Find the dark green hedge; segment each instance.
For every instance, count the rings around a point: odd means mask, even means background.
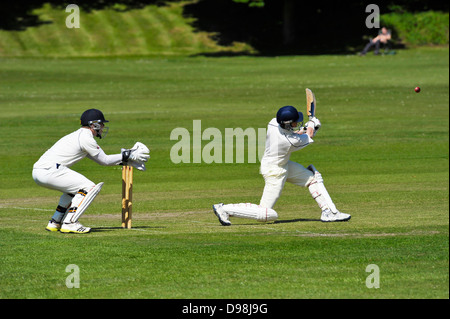
[[[401,13],[392,13],[381,15],[381,24],[393,30],[393,36],[405,44],[414,46],[423,45],[449,45],[449,12],[429,11],[424,12],[414,13],[405,12]]]

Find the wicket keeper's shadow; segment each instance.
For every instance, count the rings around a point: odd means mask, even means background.
[[[118,226],[116,227],[95,227],[91,229],[91,232],[100,232],[116,230],[128,230],[127,228],[123,228],[123,227]],[[132,227],[131,230],[136,229],[134,230],[147,229],[158,229],[165,228],[167,227],[159,226],[134,226],[136,227]]]

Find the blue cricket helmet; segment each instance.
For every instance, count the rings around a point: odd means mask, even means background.
[[[299,124],[303,122],[303,115],[300,111],[299,113],[296,108],[292,106],[284,106],[279,109],[276,117],[277,121],[282,128],[285,129],[292,130],[291,123],[295,122],[299,123]]]

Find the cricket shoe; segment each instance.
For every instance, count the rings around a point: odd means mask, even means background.
[[[76,222],[74,223],[63,223],[62,228],[61,226],[60,232],[65,233],[80,233],[78,234],[85,233],[89,233],[91,229],[90,227],[86,227],[81,224],[82,223]]]
[[[229,214],[222,210],[223,203],[219,203],[221,204],[217,204],[213,205],[213,209],[215,214],[218,218],[220,222],[223,226],[230,226],[231,224],[231,222],[229,220]]]
[[[335,213],[328,209],[326,209],[322,211],[321,220],[323,222],[335,222],[346,221],[350,220],[351,216],[351,215],[343,213],[342,213],[338,211]]]
[[[46,228],[44,228],[48,231],[55,232],[55,231],[59,231],[61,227],[61,223],[57,222],[56,221],[52,219],[53,220],[50,220]]]

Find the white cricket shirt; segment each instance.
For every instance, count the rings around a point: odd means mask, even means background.
[[[95,140],[91,131],[85,128],[81,128],[76,131],[63,137],[58,141],[40,157],[40,159],[34,164],[33,168],[49,168],[56,164],[59,164],[68,167],[73,165],[90,154],[91,157],[95,157],[100,153],[101,149]]]
[[[299,150],[314,142],[308,134],[298,134],[288,130],[282,129],[274,117],[268,124],[264,155],[261,160],[261,165],[260,170],[261,174],[280,174],[284,171],[289,160],[292,152]]]

